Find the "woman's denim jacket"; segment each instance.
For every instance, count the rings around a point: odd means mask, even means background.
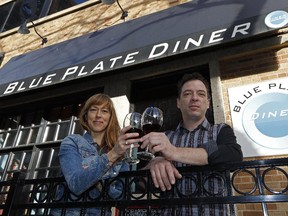
[[[60,165],[67,184],[71,192],[70,195],[74,201],[78,198],[74,195],[80,195],[87,190],[94,186],[94,187],[89,193],[90,197],[96,198],[100,195],[100,191],[96,185],[102,180],[108,179],[117,176],[120,171],[129,171],[129,165],[122,161],[116,162],[113,166],[109,166],[109,162],[106,153],[100,154],[97,143],[94,143],[92,138],[89,133],[85,133],[84,136],[78,135],[70,135],[65,138],[61,144],[59,154]],[[115,181],[114,185],[110,185],[108,193],[110,197],[118,198],[122,192],[122,186]],[[90,215],[93,216],[101,214],[101,208],[90,208],[86,210],[86,216]],[[80,209],[66,209],[66,215],[73,216],[80,215]],[[56,200],[60,200],[64,193],[64,188],[59,186],[56,196]],[[53,216],[61,215],[61,209],[53,209],[51,212]],[[110,208],[105,215],[110,215],[111,213]]]

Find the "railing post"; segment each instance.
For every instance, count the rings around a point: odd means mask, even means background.
[[[24,185],[25,173],[17,172],[16,171],[13,175],[12,179],[9,181],[11,182],[8,194],[6,199],[5,206],[3,210],[3,216],[7,216],[16,215],[17,209],[13,208],[16,203],[17,205],[17,201],[22,197],[18,195],[22,193],[21,192],[22,190]]]
[[[262,195],[264,195],[263,185],[262,182],[261,173],[259,168],[256,168],[257,184],[258,184],[259,192]],[[263,213],[264,216],[268,216],[269,215],[267,205],[265,202],[261,202]]]
[[[226,170],[225,172],[226,184],[227,192],[227,196],[231,196],[229,197],[233,196],[233,192],[231,179],[230,170]],[[235,204],[229,204],[229,208],[230,216],[234,216],[236,215],[235,210]]]

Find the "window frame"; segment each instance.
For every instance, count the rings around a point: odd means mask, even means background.
[[[85,1],[87,2],[76,3],[73,5],[70,0],[67,3],[67,7],[64,5],[65,6],[59,9],[61,10],[57,10],[51,13],[51,9],[53,5],[53,2],[56,1],[56,2],[59,0],[44,0],[44,2],[42,5],[41,11],[40,11],[38,16],[33,18],[32,20],[37,20],[44,17],[54,14],[58,13],[60,12],[82,4],[88,2],[88,0]],[[1,11],[1,7],[5,6],[3,5],[11,4],[9,11],[4,20],[3,24],[0,23],[0,33],[8,31],[12,29],[16,28],[21,25],[21,24],[14,26],[4,31],[5,27],[7,24],[13,10],[17,4],[21,4],[23,3],[18,0],[9,0],[11,1],[6,1],[2,3],[0,3],[0,13]],[[95,4],[95,2],[90,2],[89,5],[91,4],[91,5]],[[101,3],[101,1],[97,2],[96,1],[97,4]],[[19,14],[19,19],[21,19],[20,16],[20,11]],[[65,4],[65,2],[63,3],[61,4]],[[72,11],[69,12],[72,13]],[[1,60],[0,62],[1,64]]]
[[[0,148],[1,169],[0,171],[1,177],[0,181],[7,180],[7,176],[12,174],[17,171],[26,172],[26,178],[30,179],[39,178],[39,174],[41,173],[41,178],[46,177],[55,177],[61,173],[60,169],[60,165],[54,161],[58,159],[56,154],[60,147],[61,141],[67,136],[75,132],[83,135],[85,129],[79,130],[80,124],[78,117],[82,103],[76,101],[75,103],[66,105],[62,104],[62,105],[57,104],[49,107],[45,107],[42,111],[37,110],[15,114],[7,117],[3,115],[0,119],[1,120],[0,137],[3,141],[3,145],[10,138],[8,136],[12,131],[14,135],[11,139],[11,144],[4,146]],[[19,143],[23,135],[22,130],[33,130],[38,127],[35,142],[31,143]],[[66,129],[65,133],[60,137],[56,130],[52,134],[53,140],[45,140],[45,135],[51,125],[55,125],[61,128],[61,124],[65,124]],[[19,166],[12,170],[10,166],[16,155],[19,160]],[[57,113],[53,112],[52,114],[52,118],[48,119],[47,112],[51,111],[54,106]],[[26,165],[24,170],[24,160],[29,160],[28,166]],[[40,161],[43,159],[49,159],[49,161]],[[40,156],[45,152],[44,158]],[[29,159],[25,157],[30,154]],[[48,166],[43,166],[40,164],[45,164]],[[68,114],[66,109],[68,106]],[[54,166],[50,166],[52,162]],[[46,154],[48,150],[49,155]],[[20,158],[19,154],[22,155]],[[39,118],[41,119],[39,123]]]

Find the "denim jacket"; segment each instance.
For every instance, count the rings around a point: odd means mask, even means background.
[[[71,197],[77,199],[75,195],[80,195],[87,190],[96,185],[88,194],[93,198],[99,197],[100,192],[96,184],[103,180],[115,177],[122,171],[129,171],[129,166],[126,162],[120,161],[111,166],[109,166],[108,158],[106,153],[101,154],[96,143],[95,144],[90,134],[86,133],[82,136],[76,134],[67,136],[61,143],[59,154],[60,165],[67,184],[71,192],[72,192]],[[110,186],[108,192],[110,197],[118,197],[121,195],[122,191],[121,185],[117,185],[117,181],[115,184]],[[95,215],[101,215],[101,208],[90,208],[86,210],[86,216]],[[73,216],[80,215],[80,209],[66,209],[66,215]],[[56,196],[56,201],[64,194],[64,187],[59,187]],[[50,213],[54,216],[61,215],[61,209],[53,209]],[[111,213],[110,208],[105,215],[110,215]]]

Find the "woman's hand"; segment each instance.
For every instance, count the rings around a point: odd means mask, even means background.
[[[112,149],[112,150],[107,153],[108,158],[110,163],[112,164],[124,156],[125,152],[129,149],[131,144],[134,144],[134,147],[138,147],[139,145],[134,143],[138,143],[140,141],[139,134],[140,133],[125,133],[132,128],[130,127],[132,126],[128,126],[121,129],[120,134],[118,138],[117,142]]]

